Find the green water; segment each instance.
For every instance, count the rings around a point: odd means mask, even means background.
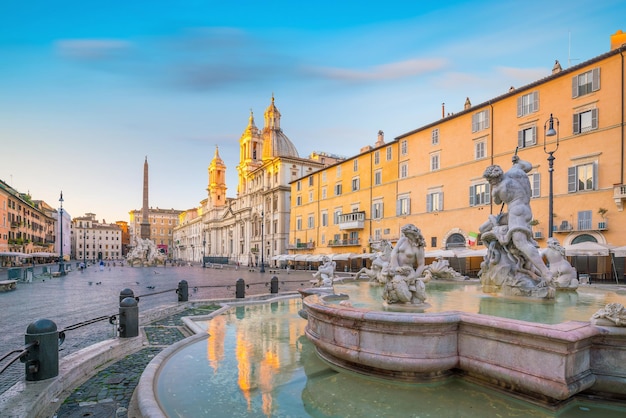
[[[336,372],[318,358],[312,345],[304,336],[306,321],[297,314],[302,301],[298,298],[271,303],[236,307],[210,320],[199,323],[210,335],[207,339],[184,347],[166,361],[157,378],[157,399],[170,417],[452,417],[562,417],[566,418],[591,417],[626,417],[626,409],[607,405],[572,402],[557,412],[551,411],[497,392],[454,378],[435,384],[403,384],[369,378],[346,372]]]

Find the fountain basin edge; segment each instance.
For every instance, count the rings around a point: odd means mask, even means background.
[[[414,313],[381,311],[327,303],[324,295],[311,295],[303,299],[303,307],[308,317],[306,336],[314,344],[319,355],[333,366],[363,374],[415,382],[432,381],[454,374],[465,375],[481,383],[548,404],[556,404],[583,392],[609,399],[626,399],[626,329],[596,326],[588,322],[572,321],[551,325],[456,311],[437,313]]]

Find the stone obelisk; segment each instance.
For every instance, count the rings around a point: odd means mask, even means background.
[[[142,215],[140,225],[140,236],[142,240],[150,238],[150,229],[149,216],[148,209],[149,211],[148,194],[148,168],[147,155],[144,164],[143,198]]]

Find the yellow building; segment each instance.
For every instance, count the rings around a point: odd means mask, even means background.
[[[498,214],[502,208],[491,201],[489,185],[482,175],[486,167],[495,163],[507,170],[515,153],[534,166],[529,176],[532,187],[533,235],[542,248],[549,233],[550,174],[548,156],[553,154],[553,233],[563,246],[588,241],[617,246],[626,245],[626,219],[622,203],[626,199],[625,168],[626,45],[618,41],[620,31],[612,36],[612,50],[578,65],[563,70],[557,61],[551,75],[525,86],[509,89],[507,93],[473,106],[468,98],[462,111],[446,115],[443,109],[441,119],[399,136],[386,145],[381,137],[374,147],[368,147],[357,155],[292,182],[292,202],[290,248],[294,254],[370,253],[370,243],[384,239],[396,241],[402,224],[412,223],[420,228],[427,242],[427,250],[458,247],[481,248],[480,237],[473,238],[490,214]],[[551,120],[557,135],[545,135]]]

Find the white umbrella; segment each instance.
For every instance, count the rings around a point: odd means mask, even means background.
[[[439,258],[437,257],[446,258],[455,257],[458,255],[452,250],[438,249],[436,250],[426,251],[425,253],[425,257],[428,258]]]
[[[482,248],[477,250],[467,249],[457,252],[455,256],[459,258],[476,257],[483,257],[487,254],[487,250],[486,248]]]
[[[610,250],[614,255],[616,257],[626,257],[626,246],[622,246],[620,247],[613,248]]]
[[[609,256],[609,247],[605,245],[589,241],[578,243],[564,246],[566,255],[569,256]]]
[[[341,253],[337,254],[333,254],[332,256],[332,260],[335,261],[346,261],[353,257],[352,253]]]

